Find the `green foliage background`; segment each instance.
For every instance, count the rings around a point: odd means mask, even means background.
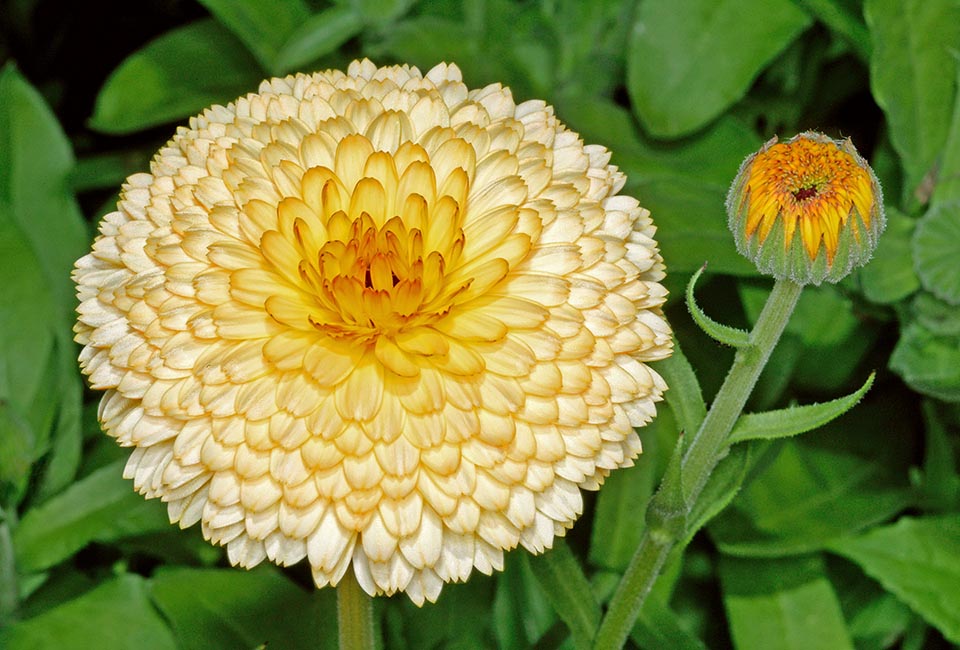
[[[706,260],[710,274],[698,290],[700,304],[713,318],[739,327],[752,324],[770,287],[735,251],[723,211],[724,194],[742,159],[775,133],[785,136],[810,128],[853,139],[883,182],[889,223],[873,262],[839,285],[808,289],[748,408],[755,411],[828,399],[855,390],[873,369],[878,377],[868,397],[848,415],[804,437],[738,444],[720,466],[698,518],[707,525],[669,565],[630,636],[637,648],[829,649],[934,648],[960,643],[960,97],[960,2],[956,0],[310,0],[153,0],[149,2],[10,0],[2,7],[0,98],[0,648],[93,648],[299,649],[337,646],[333,590],[314,591],[306,568],[236,570],[194,530],[180,531],[168,525],[163,504],[143,501],[120,476],[126,453],[98,431],[95,395],[84,390],[70,330],[75,302],[68,271],[92,240],[96,219],[112,209],[117,189],[192,113],[254,90],[264,76],[344,66],[357,56],[430,68],[440,60],[458,63],[470,88],[501,80],[521,99],[544,98],[587,141],[607,145],[630,180],[627,189],[653,212],[670,277],[668,314],[695,373],[673,391],[655,423],[641,432],[646,452],[634,468],[614,473],[557,552],[584,569],[599,603],[608,599],[643,530],[643,506],[658,481],[688,409],[703,409],[697,392],[712,397],[733,356],[696,329],[682,302],[683,286]],[[519,551],[509,554],[505,573],[446,587],[437,605],[416,609],[403,596],[375,601],[386,648],[571,648],[563,576],[549,575],[541,561]]]

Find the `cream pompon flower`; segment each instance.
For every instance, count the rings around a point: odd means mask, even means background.
[[[648,423],[666,385],[645,363],[670,355],[671,333],[661,311],[663,267],[649,214],[633,198],[618,194],[625,180],[603,147],[583,144],[541,100],[515,104],[509,89],[496,85],[468,91],[456,66],[379,68],[365,60],[338,71],[265,80],[257,93],[205,110],[158,152],[147,172],[127,179],[116,211],[103,218],[92,252],[77,262],[81,364],[93,388],[105,391],[98,414],[106,432],[133,449],[124,473],[144,496],[166,501],[171,520],[186,528],[200,521],[205,538],[226,546],[230,562],[249,568],[267,559],[283,566],[308,558],[317,586],[337,583],[350,566],[368,594],[404,591],[417,603],[436,600],[444,581],[466,581],[474,567],[485,574],[502,567],[503,551],[522,545],[536,554],[551,546],[582,512],[581,489],[596,489],[612,469],[630,465],[641,447],[634,427]]]

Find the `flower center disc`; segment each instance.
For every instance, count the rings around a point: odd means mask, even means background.
[[[308,169],[302,177],[302,199],[289,197],[280,202],[277,211],[279,230],[266,231],[260,243],[266,256],[287,279],[293,281],[311,326],[327,335],[364,344],[434,322],[451,309],[457,295],[470,286],[471,279],[449,282],[445,272],[459,262],[465,241],[462,224],[470,182],[466,171],[461,166],[450,170],[438,191],[436,173],[422,147],[408,142],[394,154],[374,150],[364,136],[352,136],[344,140],[337,157],[363,161],[361,177],[350,187],[344,173],[321,166]],[[281,296],[266,301],[268,312],[283,323]]]

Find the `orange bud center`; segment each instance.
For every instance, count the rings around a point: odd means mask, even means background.
[[[852,210],[856,209],[869,227],[873,205],[873,190],[869,174],[854,156],[833,143],[801,137],[791,142],[775,144],[756,155],[750,168],[743,201],[747,203],[746,233],[749,238],[756,233],[761,243],[765,240],[779,219],[783,219],[785,248],[789,247],[798,229],[806,253],[813,261],[822,243],[831,264],[838,248],[841,229],[846,226]],[[859,242],[859,231],[854,227],[853,233]]]

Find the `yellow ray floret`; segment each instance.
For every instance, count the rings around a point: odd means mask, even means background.
[[[853,156],[833,142],[799,137],[790,142],[774,144],[757,154],[749,168],[740,209],[747,208],[745,233],[748,238],[756,234],[761,244],[765,241],[778,219],[782,219],[784,230],[784,247],[788,249],[798,230],[805,251],[811,260],[815,259],[822,244],[831,265],[838,249],[841,230],[850,224],[857,242],[861,238],[856,219],[849,220],[854,209],[869,228],[874,205],[874,194],[870,174]]]

